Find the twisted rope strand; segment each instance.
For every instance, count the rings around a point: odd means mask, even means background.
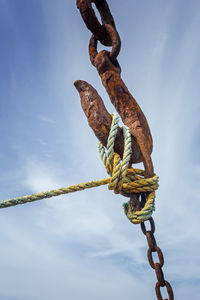
[[[6,208],[11,206],[15,206],[19,204],[24,204],[26,203],[53,197],[74,192],[99,186],[108,184],[110,180],[110,178],[105,178],[107,179],[102,179],[94,181],[88,182],[83,183],[61,188],[48,191],[45,191],[40,193],[36,193],[29,195],[10,199],[0,202],[0,208]]]

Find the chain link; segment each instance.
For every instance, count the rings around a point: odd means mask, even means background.
[[[173,300],[174,298],[173,291],[171,286],[169,282],[165,280],[164,283],[166,287],[168,295],[169,295],[169,300]],[[160,289],[161,285],[158,281],[156,284],[155,290],[156,290],[157,299],[159,300],[163,300],[163,297],[162,297]],[[164,299],[167,300],[168,300],[168,299]]]
[[[152,253],[155,252],[156,251],[158,255],[159,261],[160,266],[163,267],[164,263],[164,259],[161,249],[157,246],[155,246],[155,251],[153,249],[149,248],[147,252],[147,256],[149,261],[150,266],[154,269],[155,269],[155,265],[153,260]],[[155,237],[154,238],[155,240]]]
[[[80,11],[82,17],[88,29],[90,30],[97,40],[99,40],[103,45],[108,46],[112,46],[112,40],[107,30],[104,25],[107,24],[111,25],[116,31],[116,28],[114,20],[107,3],[105,0],[77,0],[77,7]],[[94,3],[101,17],[102,24],[99,22],[92,7],[92,3]]]

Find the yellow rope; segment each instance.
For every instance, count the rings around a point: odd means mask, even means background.
[[[139,169],[128,168],[131,155],[131,135],[129,129],[125,126],[123,126],[124,140],[124,152],[122,162],[119,155],[114,152],[114,143],[118,126],[119,116],[115,114],[112,121],[111,130],[108,138],[107,149],[99,142],[99,151],[104,164],[110,177],[108,178],[74,185],[54,190],[47,191],[16,198],[10,199],[0,202],[0,208],[4,208],[43,199],[74,192],[107,184],[109,189],[117,193],[125,192],[126,193],[148,193],[146,202],[144,208],[139,211],[133,212],[128,202],[124,206],[124,212],[132,223],[140,223],[150,218],[154,210],[155,195],[155,191],[158,187],[158,176],[155,175],[151,178],[144,178],[144,171]]]

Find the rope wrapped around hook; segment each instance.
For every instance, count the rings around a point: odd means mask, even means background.
[[[114,152],[114,142],[116,137],[119,119],[118,113],[113,115],[111,128],[107,143],[107,150],[99,141],[99,151],[103,162],[110,176],[109,178],[86,182],[70,186],[34,194],[11,199],[0,202],[0,208],[4,208],[16,205],[52,197],[83,190],[86,189],[103,185],[108,184],[108,188],[116,193],[124,193],[128,194],[135,193],[141,193],[148,192],[147,200],[144,206],[141,210],[134,212],[131,211],[131,207],[129,207],[128,203],[124,205],[124,211],[131,222],[137,224],[149,219],[154,210],[155,195],[155,191],[158,187],[158,176],[155,175],[151,178],[144,178],[144,170],[129,168],[132,148],[131,145],[131,135],[127,126],[123,125],[124,143],[124,152],[122,161],[120,155]]]
[[[113,117],[111,128],[107,143],[107,152],[103,145],[99,141],[99,151],[103,162],[106,168],[107,172],[110,176],[110,181],[108,185],[108,188],[116,193],[124,193],[128,194],[137,193],[147,193],[147,196],[145,204],[143,208],[137,211],[133,211],[131,206],[129,202],[124,204],[124,211],[126,215],[131,222],[135,224],[141,223],[149,219],[155,209],[155,191],[158,187],[158,176],[154,174],[154,176],[150,178],[144,178],[145,173],[143,170],[131,168],[130,165],[131,149],[131,136],[130,131],[127,126],[123,125],[124,143],[124,152],[122,162],[119,154],[114,152],[114,142],[116,137],[119,119],[118,114],[114,114]]]

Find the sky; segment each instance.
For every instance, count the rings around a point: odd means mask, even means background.
[[[96,69],[91,65],[88,55],[88,43],[90,34],[82,20],[74,0],[0,0],[0,129],[1,137],[0,160],[0,200],[83,182],[108,177],[99,156],[96,139],[81,108],[79,96],[73,84],[78,78],[87,81],[97,89],[110,113],[115,111],[102,85]],[[154,214],[157,243],[164,253],[165,261],[163,269],[166,278],[172,285],[176,299],[188,299],[199,300],[200,288],[200,236],[198,232],[200,210],[199,206],[200,142],[199,126],[200,62],[200,2],[196,0],[142,0],[108,1],[122,41],[122,48],[118,59],[122,69],[122,77],[130,91],[137,100],[147,118],[153,136],[154,146],[152,157],[156,173],[160,179],[160,186],[156,194],[156,210]],[[0,225],[0,300],[87,300],[156,299],[154,289],[156,277],[147,260],[147,244],[139,226],[131,224],[125,216],[122,209],[125,198],[110,191],[106,186],[1,210]],[[163,298],[167,296],[162,288]]]

